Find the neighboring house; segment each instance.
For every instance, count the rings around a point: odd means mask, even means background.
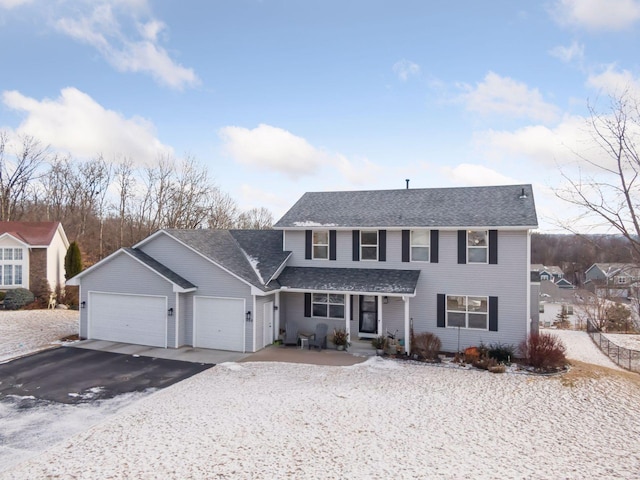
[[[411,326],[414,333],[431,332],[440,337],[444,351],[455,351],[466,346],[499,342],[517,345],[531,330],[530,231],[538,226],[531,185],[512,186],[307,193],[268,231],[160,230],[132,248],[120,250],[70,280],[68,284],[80,286],[81,304],[80,337],[171,347],[180,345],[253,352],[273,342],[288,322],[296,322],[300,331],[313,332],[317,323],[328,323],[329,329],[346,328],[351,338],[369,338],[397,330],[408,351]]]
[[[36,282],[45,277],[51,289],[55,290],[57,286],[64,286],[65,277],[64,260],[69,243],[63,228],[60,222],[0,222],[0,290],[22,287],[28,289],[37,287]]]
[[[626,299],[636,295],[640,278],[640,267],[634,264],[616,263],[594,263],[585,273],[585,287],[599,296],[607,298],[615,298]]]
[[[531,271],[537,273],[541,281],[549,281],[557,285],[561,288],[575,288],[573,284],[564,278],[564,272],[560,267],[556,266],[547,266],[540,264],[531,264]]]

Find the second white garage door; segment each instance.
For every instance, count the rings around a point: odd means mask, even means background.
[[[167,296],[152,296],[89,292],[88,301],[89,316],[88,335],[90,339],[96,339],[161,347],[166,347],[167,319]]]
[[[194,347],[236,351],[244,351],[245,299],[204,297],[195,297],[194,320]]]

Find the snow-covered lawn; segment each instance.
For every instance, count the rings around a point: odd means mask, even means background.
[[[39,351],[60,343],[61,338],[78,333],[78,325],[79,315],[78,311],[56,309],[54,310],[34,310],[8,311],[0,310],[0,362],[16,357]]]
[[[640,351],[640,335],[630,334],[615,334],[607,333],[603,335],[617,345],[631,350],[635,350]]]
[[[151,395],[126,408],[112,418],[53,447],[40,456],[5,472],[3,478],[19,479],[42,478],[134,478],[138,479],[227,478],[456,478],[638,478],[640,474],[640,385],[637,375],[578,363],[565,375],[546,377],[510,373],[500,374],[394,361],[373,357],[360,365],[345,367],[276,363],[230,363],[221,365]],[[592,344],[584,343],[568,350],[593,359],[599,353]],[[581,343],[579,335],[569,335],[571,342]]]
[[[585,331],[554,329],[541,329],[542,332],[549,333],[558,336],[562,341],[566,348],[566,354],[567,358],[583,362],[606,367],[622,371],[623,369],[619,367],[608,357],[600,351]]]

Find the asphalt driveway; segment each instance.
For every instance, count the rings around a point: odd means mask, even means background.
[[[63,347],[38,353],[0,365],[0,401],[8,396],[26,397],[68,404],[77,404],[112,398],[124,393],[141,392],[151,388],[156,389],[164,388],[209,368],[214,365],[139,356]]]

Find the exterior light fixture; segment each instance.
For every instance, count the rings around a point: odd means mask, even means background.
[[[85,309],[86,307],[86,301],[83,301],[80,303],[81,309]]]
[[[389,300],[388,296],[384,296],[383,299],[383,304],[388,304]]]
[[[247,311],[246,314],[246,320],[247,322],[251,322],[252,321],[251,312],[252,311]]]
[[[173,316],[174,309],[172,307],[168,309],[168,316]]]

